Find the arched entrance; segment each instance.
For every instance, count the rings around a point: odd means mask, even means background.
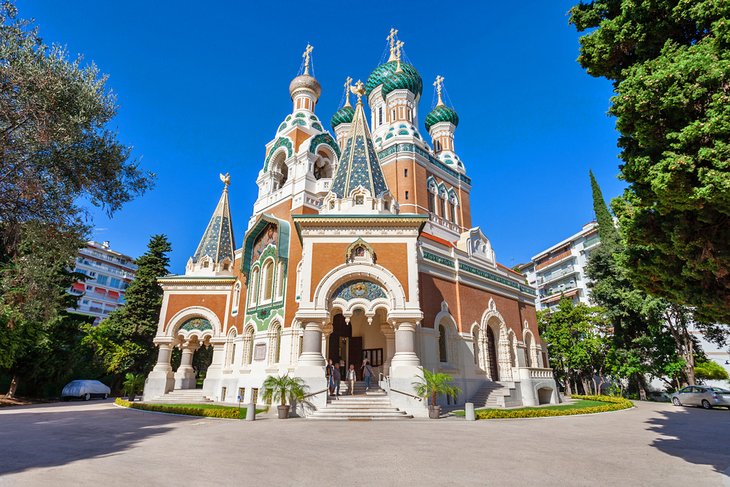
[[[488,358],[490,373],[490,378],[494,381],[499,381],[499,375],[497,358],[496,343],[495,336],[491,326],[487,326],[487,348]]]
[[[387,375],[386,364],[388,348],[386,336],[383,329],[389,330],[389,326],[386,321],[386,311],[378,308],[374,316],[368,317],[362,309],[355,308],[349,316],[349,321],[338,309],[332,319],[332,330],[327,340],[326,357],[336,363],[344,363],[344,368],[341,372],[344,381],[345,373],[350,365],[354,365],[358,375],[358,379],[362,379],[360,367],[364,358],[367,358],[375,371]]]

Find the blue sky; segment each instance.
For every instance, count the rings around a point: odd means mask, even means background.
[[[572,1],[485,2],[290,2],[94,1],[16,0],[22,17],[34,17],[46,42],[65,44],[71,54],[82,53],[87,61],[93,60],[109,77],[108,86],[118,95],[119,113],[112,123],[122,141],[133,146],[144,167],[157,174],[156,187],[109,219],[95,210],[93,239],[111,241],[113,249],[136,256],[144,252],[150,234],[165,233],[173,244],[171,271],[180,273],[196,246],[220,195],[219,171],[232,173],[230,193],[236,240],[240,245],[256,194],[255,180],[263,163],[265,146],[291,108],[287,86],[300,67],[301,53],[308,42],[314,45],[314,73],[324,89],[316,111],[326,125],[340,103],[345,76],[365,81],[382,57],[389,28],[398,27],[406,54],[425,80],[419,111],[419,131],[428,138],[423,122],[433,102],[433,78],[442,74],[449,97],[460,117],[455,146],[473,182],[472,211],[474,226],[479,225],[491,241],[500,262],[511,267],[577,231],[593,217],[588,171],[592,167],[608,199],[620,194],[624,185],[618,178],[615,121],[606,115],[612,90],[608,82],[588,76],[578,65],[578,35],[567,20]]]

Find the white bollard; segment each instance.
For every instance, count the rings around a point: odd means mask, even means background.
[[[474,404],[469,402],[465,403],[465,419],[468,421],[475,421],[475,415]]]
[[[246,420],[247,421],[254,421],[256,413],[255,404],[251,403],[247,405]]]

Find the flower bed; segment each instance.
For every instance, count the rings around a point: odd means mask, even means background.
[[[630,408],[634,406],[631,401],[621,397],[603,396],[593,396],[573,395],[572,398],[581,400],[592,401],[597,401],[604,404],[586,407],[566,409],[559,406],[552,408],[550,406],[544,407],[509,409],[485,409],[474,411],[477,419],[523,418],[588,414],[613,411]]]
[[[115,404],[125,407],[142,410],[185,415],[232,419],[238,419],[245,418],[246,412],[246,408],[242,408],[213,405],[181,405],[153,404],[132,402],[117,398]]]

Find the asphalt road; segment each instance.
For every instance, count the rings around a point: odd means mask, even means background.
[[[397,422],[322,422],[299,419],[261,419],[253,423],[165,415],[117,408],[109,400],[7,408],[0,410],[0,486],[75,485],[207,486],[212,484],[269,486],[388,485],[524,485],[593,485],[730,486],[730,411],[675,408],[668,404],[642,403],[632,410],[590,416],[468,422],[458,419],[416,420]]]

